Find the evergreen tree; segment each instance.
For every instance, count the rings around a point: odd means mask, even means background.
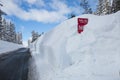
[[[6,34],[7,38],[6,36],[7,41],[11,42],[11,34],[10,27],[10,23],[8,21],[6,24]]]
[[[93,13],[91,8],[90,7],[90,6],[87,0],[81,0],[80,6],[84,9],[83,15],[84,14],[92,14]]]
[[[32,42],[34,42],[40,35],[39,36],[38,32],[32,31]]]
[[[103,4],[103,8],[102,13],[104,15],[112,13],[111,12],[111,5],[109,0],[104,0]]]
[[[68,17],[68,19],[72,18],[76,16],[74,13],[71,13]]]
[[[3,37],[3,30],[4,26],[2,24],[2,18],[0,14],[0,38],[2,41]]]
[[[8,22],[4,19],[2,19],[2,15],[6,15],[6,13],[4,13],[0,8],[0,40],[2,40],[16,43],[21,44],[22,44],[22,33],[18,33],[20,32],[16,33],[14,24],[12,22]],[[3,6],[1,3],[0,6]]]
[[[120,0],[113,0],[112,7],[112,12],[114,13],[120,10]]]
[[[3,35],[4,37],[5,38],[1,40],[7,41],[7,26],[6,25],[7,23],[5,19],[3,19],[2,24],[4,27],[2,30],[4,31],[1,33],[5,34]]]
[[[116,0],[116,12],[120,10],[120,0]]]
[[[35,31],[32,31],[32,42],[34,42],[36,40],[35,35]]]
[[[96,14],[99,15],[104,15],[112,13],[111,10],[112,7],[111,0],[99,0],[98,3],[97,7],[97,11]]]
[[[20,32],[19,37],[20,37],[18,45],[19,44],[23,44],[22,41],[22,32]]]
[[[5,14],[0,8],[0,39],[3,40],[4,38],[4,27],[2,23],[2,15],[6,15]],[[3,6],[0,2],[0,7]]]
[[[14,24],[10,22],[10,32],[11,42],[14,42],[15,44],[15,37],[16,31],[15,33],[15,28]]]
[[[16,36],[15,40],[16,38],[16,43],[21,44],[22,44],[22,34],[23,33],[19,32],[17,34],[16,32],[15,38]]]
[[[102,14],[103,6],[103,0],[98,0],[97,10],[96,14],[98,15]]]
[[[7,29],[6,31],[7,39],[8,42],[12,42],[12,32],[11,28],[12,30],[11,26],[11,22],[7,22],[6,28],[7,26],[6,30]]]

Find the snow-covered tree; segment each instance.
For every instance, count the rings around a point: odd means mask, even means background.
[[[112,12],[112,3],[111,2],[113,1],[109,0],[99,0],[98,2],[96,14],[98,15],[102,15],[111,14]]]
[[[16,37],[15,35],[16,39],[16,43],[21,44],[22,44],[22,34],[23,33],[20,32],[16,33]]]
[[[84,10],[83,14],[92,14],[93,13],[91,8],[90,7],[89,2],[88,4],[88,0],[81,0],[80,5]]]
[[[14,42],[15,44],[15,37],[16,31],[15,33],[15,28],[14,24],[10,22],[10,32],[11,42]]]
[[[111,12],[111,6],[112,8],[110,1],[109,0],[105,0],[104,2],[103,13],[103,14],[107,15],[105,14],[110,14]]]
[[[0,39],[3,40],[4,38],[4,27],[2,23],[2,15],[6,14],[0,9]],[[0,7],[3,6],[0,2]]]
[[[22,33],[18,33],[20,32],[16,33],[15,29],[15,25],[11,22],[9,20],[9,22],[2,18],[2,15],[5,14],[6,15],[0,8],[0,40],[2,40],[16,43],[21,44],[22,44]],[[0,4],[1,7],[3,5],[1,4]]]
[[[3,30],[4,26],[2,24],[2,18],[0,14],[0,38],[2,41],[3,37]]]
[[[72,13],[68,15],[68,19],[72,18],[76,16],[74,13]]]
[[[113,0],[112,7],[112,12],[114,13],[120,10],[120,0]]]
[[[103,0],[98,0],[97,10],[96,14],[98,15],[102,14],[103,6]]]
[[[6,41],[12,42],[11,37],[10,26],[9,22],[5,22],[7,23],[3,26],[6,26],[6,33],[5,38],[6,36]]]
[[[18,32],[19,33],[16,33],[14,24],[11,22],[9,22],[4,19],[3,19],[2,23],[2,27],[1,32],[2,36],[1,40],[2,40],[15,43],[22,44],[22,33]]]
[[[1,40],[7,41],[7,23],[5,19],[3,19],[2,24],[4,28],[1,30],[3,30],[2,34],[4,34],[3,37],[4,35],[4,39]]]
[[[38,32],[32,31],[32,42],[34,42],[40,35],[39,36]]]

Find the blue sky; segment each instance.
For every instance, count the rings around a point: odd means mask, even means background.
[[[63,21],[65,21],[70,13],[73,13],[77,15],[81,15],[82,11],[83,11],[82,8],[80,8],[79,4],[81,0],[0,0],[0,1],[3,5],[2,10],[7,13],[7,14],[6,18],[14,23],[16,27],[16,31],[21,31],[23,34],[23,39],[24,43],[27,43],[27,40],[31,37],[31,33],[33,29],[34,30],[40,33],[45,32],[47,32]],[[91,6],[94,11],[96,7],[97,0],[87,0],[89,1]]]

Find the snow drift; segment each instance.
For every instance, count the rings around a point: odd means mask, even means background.
[[[11,51],[13,51],[23,47],[24,46],[13,43],[0,40],[0,54],[5,53]]]
[[[34,73],[34,75],[29,79],[32,80],[119,80],[120,78],[120,28],[120,12],[117,12],[117,13],[109,15],[104,16],[86,15],[79,16],[65,21],[56,27],[52,30],[41,37],[35,42],[30,46],[31,48],[33,59],[34,60],[32,66],[31,64],[31,69],[30,74]],[[85,27],[83,32],[80,34],[77,33],[77,19],[78,17],[83,18],[88,18],[89,22],[88,23]]]

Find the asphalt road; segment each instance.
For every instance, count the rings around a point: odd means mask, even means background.
[[[28,71],[29,61],[30,56],[31,57],[29,49],[25,48],[20,48],[22,49],[19,49],[15,51],[10,52],[2,54],[1,56],[0,54],[0,80],[27,80],[28,76],[28,73],[29,69]]]

